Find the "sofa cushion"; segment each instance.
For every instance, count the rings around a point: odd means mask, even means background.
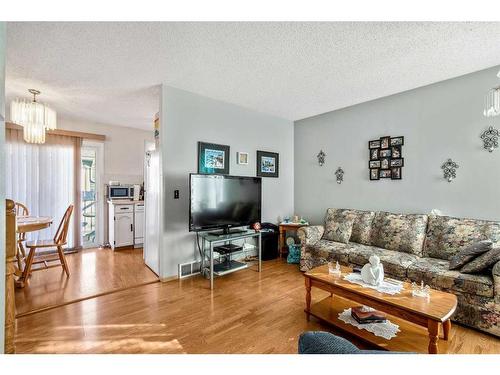
[[[333,211],[328,211],[325,220],[325,230],[323,235],[323,239],[337,242],[348,243],[351,236],[354,218],[348,211],[340,210]]]
[[[486,297],[493,297],[493,281],[491,276],[483,275],[476,275],[466,274],[453,270],[449,270],[449,261],[433,258],[419,258],[407,268],[407,275],[409,279],[418,283],[422,281],[431,286],[439,289],[456,291],[473,294]]]
[[[396,214],[384,212],[378,212],[374,217],[371,235],[371,244],[378,247],[421,256],[424,242],[427,224],[427,215],[405,214]]]
[[[370,245],[371,235],[370,237],[371,231],[373,218],[375,217],[375,212],[369,211],[365,211],[353,209],[341,209],[329,208],[326,214],[326,218],[331,217],[338,212],[342,212],[347,213],[354,218],[352,228],[351,237],[349,241],[363,244]]]
[[[450,262],[449,269],[452,270],[461,268],[463,266],[479,255],[484,253],[491,249],[492,242],[488,240],[476,242],[471,245],[461,248],[459,252],[451,257],[450,258]]]
[[[350,210],[353,214],[355,218],[354,219],[350,241],[366,245],[370,245],[372,224],[373,220],[375,216],[375,212],[370,211]]]
[[[491,240],[494,244],[500,240],[500,222],[458,218],[430,215],[424,250],[424,256],[441,259],[448,260],[454,255],[458,253],[462,247],[471,245],[477,241],[486,240]]]
[[[479,256],[467,264],[462,267],[460,271],[463,273],[474,273],[483,272],[489,269],[498,262],[500,261],[500,247],[494,247],[485,253]]]
[[[315,255],[325,259],[326,262],[333,261],[338,261],[343,264],[348,264],[348,257],[350,250],[349,244],[327,240],[322,239],[313,245],[308,247],[309,251]]]
[[[408,266],[420,258],[416,255],[370,246],[353,243],[349,243],[349,263],[352,264],[362,266],[367,264],[371,255],[377,255],[383,265],[385,274],[400,278],[406,278]]]

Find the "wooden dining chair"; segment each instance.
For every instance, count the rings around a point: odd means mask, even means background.
[[[69,205],[60,223],[54,238],[50,240],[45,240],[27,241],[26,246],[29,250],[28,256],[23,274],[23,279],[26,280],[33,271],[61,266],[69,278],[70,274],[68,266],[64,253],[63,246],[67,244],[67,236],[69,224],[73,209],[73,205]],[[53,247],[57,248],[58,258],[51,258],[34,261],[35,253],[38,248],[49,248]],[[32,269],[33,264],[38,264],[41,263],[45,263],[43,268]],[[48,265],[47,262],[57,261],[59,259],[59,264]]]
[[[18,250],[20,250],[16,252],[17,261],[19,270],[22,270],[22,262],[26,259],[26,255],[23,243],[26,239],[26,233],[18,233],[17,238],[17,242]],[[27,207],[23,204],[19,202],[15,202],[15,206],[14,208],[16,213],[16,217],[23,216],[29,216],[29,211]]]

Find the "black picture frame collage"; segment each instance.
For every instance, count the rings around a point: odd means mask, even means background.
[[[378,180],[382,178],[389,178],[393,180],[398,180],[402,179],[402,170],[404,166],[404,158],[402,152],[402,147],[404,144],[404,136],[395,137],[385,136],[375,140],[368,141],[368,146],[370,154],[369,167],[369,174],[370,180]]]

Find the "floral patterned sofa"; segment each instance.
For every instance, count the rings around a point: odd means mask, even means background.
[[[350,209],[329,209],[326,214],[325,224],[300,228],[297,233],[301,241],[301,256],[300,267],[303,272],[331,261],[339,261],[340,264],[361,266],[367,263],[373,253],[379,256],[384,266],[385,273],[395,278],[408,281],[424,282],[434,288],[454,293],[458,298],[457,310],[452,319],[465,325],[500,336],[500,261],[494,265],[491,273],[481,274],[467,274],[457,271],[449,270],[449,259],[461,248],[481,240],[490,239],[495,243],[500,241],[500,222],[466,219],[442,216],[363,211]]]

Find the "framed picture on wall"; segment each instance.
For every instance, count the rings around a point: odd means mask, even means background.
[[[391,179],[396,180],[402,179],[402,168],[400,167],[393,167],[395,168],[391,168]]]
[[[230,172],[229,166],[230,156],[230,146],[203,142],[198,142],[198,173],[209,174],[229,174]]]
[[[257,163],[256,169],[257,167],[256,175],[262,177],[275,177],[275,178],[279,177],[279,155],[278,153],[263,151],[257,151]]]
[[[381,161],[379,160],[371,160],[373,161],[369,161],[369,167],[370,169],[375,168],[380,168],[381,166]]]
[[[388,149],[390,145],[390,139],[392,139],[388,136],[380,138],[380,148],[383,149]]]
[[[379,180],[379,169],[370,169],[370,180]]]
[[[390,145],[393,146],[399,146],[404,145],[404,137],[402,136],[398,136],[400,137],[392,137],[390,140]]]
[[[379,174],[380,178],[391,178],[391,170],[383,170],[381,169]]]
[[[377,160],[379,155],[379,149],[374,149],[370,150],[370,160]]]
[[[237,164],[242,165],[248,165],[249,163],[249,154],[246,152],[237,152]]]

